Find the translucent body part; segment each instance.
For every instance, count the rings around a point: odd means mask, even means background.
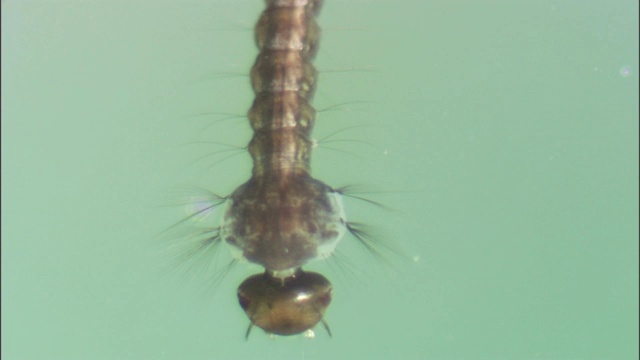
[[[253,178],[234,192],[229,198],[221,230],[221,238],[230,245],[247,260],[261,265],[272,273],[299,268],[314,259],[324,259],[329,257],[346,231],[345,218],[341,196],[322,183],[308,176],[290,177],[285,184],[261,178]]]

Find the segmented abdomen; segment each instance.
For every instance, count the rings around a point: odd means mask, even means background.
[[[249,113],[249,118],[255,134],[249,145],[249,151],[254,161],[253,173],[257,175],[267,172],[310,172],[311,133],[315,119],[315,111],[309,103],[315,90],[317,72],[312,63],[317,48],[320,31],[315,19],[321,4],[322,0],[267,0],[267,8],[262,14],[256,26],[255,33],[256,43],[260,51],[251,71],[251,81],[256,97]]]

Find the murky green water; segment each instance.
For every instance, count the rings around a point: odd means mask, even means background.
[[[324,143],[313,157],[314,174],[333,186],[363,184],[382,191],[371,198],[397,210],[389,213],[356,201],[347,202],[349,219],[376,225],[413,260],[393,260],[391,271],[348,238],[339,247],[342,262],[312,265],[334,281],[334,300],[326,316],[334,335],[330,340],[320,328],[314,341],[299,337],[271,339],[256,330],[244,341],[247,319],[235,302],[235,288],[244,277],[259,270],[242,264],[209,292],[204,278],[162,271],[162,242],[153,236],[183,216],[179,207],[161,207],[176,187],[196,185],[225,195],[248,177],[251,163],[244,153],[215,165],[218,158],[197,159],[217,149],[188,142],[219,141],[243,146],[251,136],[244,121],[219,123],[206,129],[208,118],[187,115],[210,111],[244,114],[253,99],[246,75],[255,55],[251,29],[264,4],[260,1],[209,1],[183,2],[101,2],[3,1],[2,15],[2,356],[7,359],[632,359],[638,358],[638,8],[636,1],[405,1],[327,0],[319,21],[325,30],[316,65],[322,72],[314,102],[319,110],[347,102],[339,111],[320,112],[315,133],[318,139],[346,127],[369,125],[344,131],[337,138],[371,142]],[[219,257],[224,264],[231,258],[224,248]]]

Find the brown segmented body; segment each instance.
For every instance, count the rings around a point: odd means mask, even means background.
[[[340,194],[329,186],[311,176],[310,158],[313,143],[311,135],[315,121],[315,111],[310,103],[317,82],[317,72],[312,63],[317,51],[320,30],[315,20],[322,4],[322,0],[266,0],[267,6],[256,25],[255,38],[259,53],[251,70],[251,83],[256,96],[248,115],[254,133],[248,147],[253,161],[252,177],[228,197],[226,210],[219,235],[244,258],[265,268],[265,273],[249,277],[238,289],[239,302],[253,324],[272,334],[291,335],[307,331],[321,321],[328,328],[322,319],[331,299],[331,283],[320,274],[304,272],[301,267],[315,259],[322,259],[331,255],[337,243],[347,230],[346,222]]]

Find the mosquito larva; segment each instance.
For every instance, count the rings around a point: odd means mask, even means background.
[[[259,265],[266,270],[244,280],[238,288],[237,294],[240,305],[250,320],[247,337],[253,327],[258,327],[271,334],[282,335],[309,334],[319,322],[331,334],[324,315],[332,299],[332,286],[329,280],[320,274],[303,270],[304,265],[314,260],[330,258],[344,233],[351,232],[361,243],[366,234],[357,224],[347,222],[342,202],[343,190],[334,188],[313,177],[310,164],[312,150],[316,143],[311,136],[316,117],[316,111],[311,104],[318,74],[312,62],[317,52],[320,30],[316,20],[323,0],[266,0],[266,6],[255,27],[255,39],[259,52],[250,73],[251,82],[255,98],[247,115],[254,134],[247,147],[253,161],[251,177],[226,197],[216,197],[216,202],[225,204],[222,222],[201,245],[202,249],[221,242],[230,245],[237,257]]]

